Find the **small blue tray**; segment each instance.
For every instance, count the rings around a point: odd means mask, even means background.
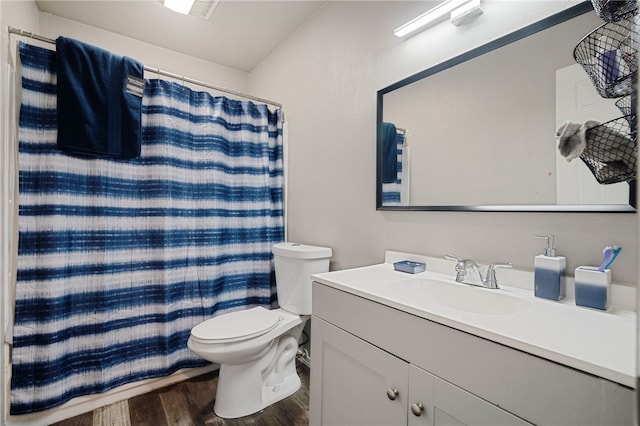
[[[404,260],[393,263],[395,271],[399,271],[413,274],[423,272],[426,270],[426,264],[422,262],[418,262]]]

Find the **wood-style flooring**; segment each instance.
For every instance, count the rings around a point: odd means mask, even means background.
[[[261,426],[300,426],[309,424],[309,368],[299,363],[298,370],[302,383],[301,388],[293,395],[255,414],[237,419],[223,419],[216,416],[213,409],[218,376],[217,371],[182,382],[164,388],[95,410],[91,412],[57,423],[51,426],[199,426],[203,425],[234,426],[256,425]]]

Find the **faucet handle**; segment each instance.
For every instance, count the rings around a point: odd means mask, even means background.
[[[461,262],[463,261],[463,259],[459,257],[447,254],[443,257],[445,257],[445,259],[454,261]]]
[[[512,264],[511,262],[508,262],[504,263],[496,263],[489,265],[489,269],[504,268],[508,268],[506,269],[512,268]]]
[[[471,268],[479,274],[478,266],[475,262],[469,259],[465,259],[455,256],[449,255],[445,255],[445,259],[456,261],[455,269],[456,273],[455,282],[464,282],[467,272],[467,268]]]
[[[446,259],[456,261],[455,270],[456,274],[455,279],[456,282],[463,282],[465,278],[466,274],[465,264],[463,259],[459,257],[446,254],[445,257]]]
[[[495,268],[512,268],[512,263],[508,262],[509,263],[497,263],[489,265],[486,276],[486,280],[485,287],[492,289],[499,289],[495,272]]]
[[[456,256],[450,255],[445,255],[445,258],[449,260],[456,261],[457,263],[456,268],[460,267],[463,268],[467,267],[467,266],[471,267],[475,267],[477,268],[478,266],[474,260],[462,258]]]

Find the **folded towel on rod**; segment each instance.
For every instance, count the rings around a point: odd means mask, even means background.
[[[70,153],[92,157],[104,157],[125,159],[140,157],[142,98],[144,91],[143,64],[135,59],[114,54],[100,48],[67,37],[60,37],[56,40],[57,62],[57,107],[58,131],[57,146]]]
[[[382,177],[383,183],[393,183],[397,178],[397,142],[396,144],[397,131],[396,127],[393,123],[383,122],[382,125]]]

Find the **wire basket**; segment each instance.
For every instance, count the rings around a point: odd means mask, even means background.
[[[624,116],[628,116],[632,114],[632,97],[633,96],[629,95],[618,99],[615,103],[616,107],[617,106]]]
[[[637,71],[637,50],[635,46],[636,28],[633,22],[625,19],[618,22],[606,23],[595,30],[580,41],[574,50],[574,58],[583,68],[590,78],[597,92],[604,98],[616,98],[631,94],[634,89],[635,75]]]
[[[630,16],[636,12],[637,8],[637,4],[636,0],[591,0],[591,2],[597,15],[606,22],[615,22]]]
[[[596,179],[601,184],[611,184],[635,179],[637,170],[637,135],[633,124],[634,120],[630,117],[621,117],[586,130],[586,146],[580,157],[591,171]]]
[[[632,130],[637,124],[637,118],[635,109],[633,103],[633,96],[629,95],[619,99],[615,103],[615,104],[623,114],[625,119],[627,120],[630,127]]]

